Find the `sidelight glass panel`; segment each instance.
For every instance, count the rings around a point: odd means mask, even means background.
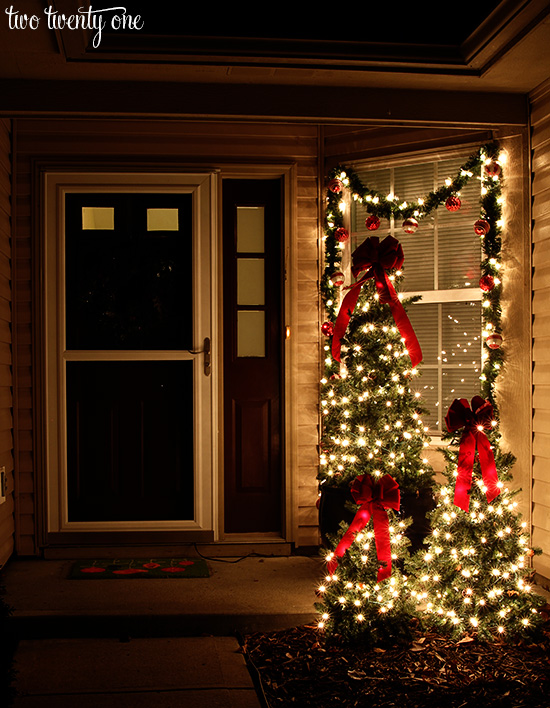
[[[259,259],[255,258],[249,259],[239,258],[237,261],[237,305],[265,305],[264,265],[264,259]]]
[[[108,207],[82,207],[82,230],[114,230],[114,208]]]
[[[249,311],[239,311],[237,314],[237,357],[265,357],[265,311],[251,310]]]
[[[242,253],[264,253],[264,206],[237,206],[237,252]]]
[[[147,231],[177,231],[179,228],[179,209],[163,208],[154,208],[152,209],[147,209]]]

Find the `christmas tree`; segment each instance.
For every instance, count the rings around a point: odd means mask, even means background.
[[[476,421],[482,429],[470,434],[487,437],[491,446],[499,481],[495,482],[483,471],[478,457],[473,468],[473,481],[465,502],[455,492],[458,477],[459,455],[455,449],[445,448],[447,484],[439,487],[437,508],[430,514],[431,534],[424,550],[419,552],[409,568],[413,578],[412,598],[423,607],[427,623],[456,636],[473,631],[482,639],[492,639],[500,635],[507,639],[528,635],[544,619],[537,609],[545,604],[545,599],[533,593],[530,579],[529,556],[536,552],[530,549],[526,524],[517,513],[517,502],[513,500],[519,491],[509,489],[514,456],[500,451],[498,427],[493,425],[494,417],[484,423],[481,409],[491,405],[479,397],[473,400],[471,411],[478,404]],[[455,501],[462,503],[463,509],[456,505]],[[487,413],[494,413],[491,406]],[[452,442],[458,442],[456,434]]]
[[[504,356],[501,328],[501,292],[502,168],[494,148],[492,154],[484,157],[480,177],[482,181],[481,218],[475,222],[474,229],[481,239],[483,254],[480,287],[484,293],[483,309],[484,366],[480,381],[480,396],[473,396],[471,403],[466,399],[456,399],[447,412],[446,423],[451,446],[442,449],[446,463],[445,474],[447,481],[437,492],[438,507],[430,514],[431,533],[423,550],[418,553],[408,568],[412,575],[412,597],[422,606],[427,623],[458,636],[468,632],[487,640],[500,636],[509,640],[531,634],[544,619],[538,610],[546,601],[532,591],[529,557],[540,551],[530,549],[528,531],[517,510],[518,504],[514,499],[520,490],[510,489],[514,459],[512,452],[502,452],[497,402],[498,378],[503,372]]]
[[[319,479],[322,492],[335,487],[351,490],[350,525],[342,522],[339,533],[330,537],[331,551],[328,555],[327,576],[318,591],[323,600],[317,606],[320,613],[319,628],[346,638],[393,638],[407,632],[414,607],[407,589],[407,579],[391,561],[404,561],[410,541],[406,532],[412,521],[403,513],[402,498],[416,500],[419,495],[431,497],[433,473],[425,454],[429,441],[419,394],[414,388],[420,349],[395,288],[402,278],[403,253],[397,238],[370,236],[354,251],[352,273],[359,279],[340,304],[340,290],[344,283],[344,275],[339,270],[341,253],[348,241],[348,231],[343,227],[339,193],[330,189],[327,216],[326,265],[323,287],[326,308],[332,320],[322,326],[327,336],[325,374],[321,382],[321,409],[323,420]]]

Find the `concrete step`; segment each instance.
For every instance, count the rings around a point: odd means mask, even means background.
[[[120,708],[169,708],[259,708],[259,702],[237,640],[228,637],[202,638],[179,638],[133,639],[127,642],[110,639],[87,639],[27,640],[20,642],[15,659],[17,697],[13,708],[75,708],[115,707]]]

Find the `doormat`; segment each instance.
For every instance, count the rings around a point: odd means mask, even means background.
[[[124,559],[86,560],[73,563],[69,578],[74,579],[106,579],[151,578],[189,578],[210,577],[209,565],[202,559],[196,558],[191,559],[185,558],[163,558],[161,559]]]

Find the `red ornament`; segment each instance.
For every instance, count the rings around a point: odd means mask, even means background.
[[[485,164],[485,171],[488,177],[494,177],[499,175],[501,170],[499,163],[493,160]]]
[[[378,229],[380,225],[380,219],[375,215],[369,215],[366,220],[365,223],[366,227],[369,231],[373,231]]]
[[[327,321],[322,324],[321,329],[322,333],[326,336],[329,337],[333,335],[334,327],[333,323]]]
[[[330,380],[337,380],[341,379],[341,376],[338,374],[334,374],[330,376]]]
[[[490,229],[490,225],[488,221],[484,219],[478,219],[474,224],[474,230],[476,234],[480,236],[484,236],[488,233]]]
[[[337,271],[330,276],[330,280],[334,286],[339,287],[343,285],[345,281],[345,277],[343,273],[339,271]]]
[[[455,195],[450,195],[446,201],[445,205],[447,210],[451,212],[455,212],[459,210],[461,206],[461,201],[459,197]]]
[[[411,217],[404,220],[402,226],[403,230],[408,234],[413,234],[417,229],[419,225],[417,220]]]
[[[152,562],[147,563],[143,564],[143,567],[149,569],[153,569],[161,567],[160,564]]]
[[[501,335],[497,333],[495,333],[488,336],[485,341],[488,347],[492,349],[496,349],[500,348],[503,342],[503,339]]]
[[[349,234],[347,230],[343,227],[338,227],[340,228],[337,228],[334,235],[338,242],[346,242],[349,238]]]
[[[339,194],[343,191],[343,186],[344,186],[341,180],[336,178],[331,180],[330,180],[328,184],[328,188],[332,193]]]
[[[113,574],[122,575],[128,575],[142,573],[148,573],[148,571],[144,569],[136,568],[126,568],[128,569],[115,570],[114,569]]]
[[[484,291],[487,292],[491,291],[495,285],[494,277],[489,274],[486,274],[480,278],[479,283],[480,288]]]

